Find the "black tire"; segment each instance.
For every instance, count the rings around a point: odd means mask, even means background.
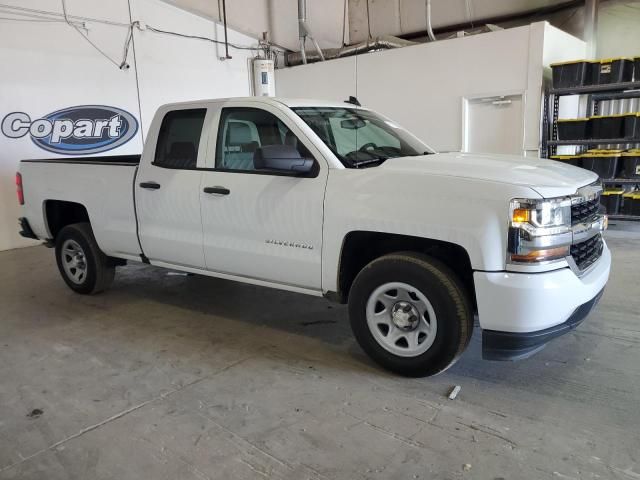
[[[352,284],[349,295],[349,313],[352,330],[358,342],[363,349],[373,360],[386,369],[404,376],[419,377],[435,375],[444,371],[455,363],[469,343],[473,329],[473,314],[468,296],[456,275],[443,263],[426,255],[410,252],[398,252],[375,259],[361,270]],[[430,347],[423,353],[408,357],[392,353],[375,339],[367,320],[367,303],[370,297],[380,286],[394,282],[405,283],[414,287],[426,297],[433,308],[437,321],[437,328]]]
[[[55,255],[59,271],[66,284],[74,291],[81,294],[96,294],[106,289],[112,284],[115,274],[115,267],[106,255],[99,249],[89,223],[75,223],[63,228],[56,237]],[[81,279],[74,280],[70,274],[65,270],[63,248],[67,241],[74,242],[79,246],[84,256],[83,264],[86,265],[86,272]]]

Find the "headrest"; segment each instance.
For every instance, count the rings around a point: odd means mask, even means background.
[[[249,143],[252,141],[251,131],[249,126],[243,123],[237,122],[230,122],[227,127],[227,145],[237,146]]]
[[[285,136],[284,144],[288,145],[297,146],[297,138],[295,135],[292,131],[288,130]]]

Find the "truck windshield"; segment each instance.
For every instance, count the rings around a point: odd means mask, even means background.
[[[344,107],[296,107],[292,109],[320,138],[332,151],[345,166],[352,168],[359,168],[377,165],[390,158],[422,155],[434,153],[430,148],[415,137],[391,121],[373,112],[367,110]]]

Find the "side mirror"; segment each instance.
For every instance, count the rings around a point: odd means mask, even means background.
[[[253,159],[255,170],[266,170],[289,173],[302,174],[308,173],[312,170],[315,160],[303,158],[293,145],[269,145],[256,149]]]

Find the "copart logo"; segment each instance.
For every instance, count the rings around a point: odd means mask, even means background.
[[[84,105],[62,109],[32,121],[29,115],[23,112],[11,112],[2,119],[1,130],[6,137],[13,138],[21,138],[28,134],[33,142],[39,147],[50,152],[71,155],[79,155],[97,153],[114,149],[126,143],[134,137],[138,129],[138,123],[135,117],[127,111],[115,107],[96,105]]]

